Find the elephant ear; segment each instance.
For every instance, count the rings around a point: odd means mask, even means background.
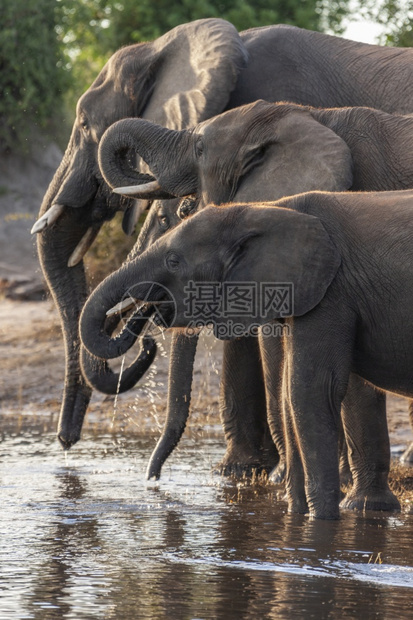
[[[292,107],[284,104],[272,105],[273,111],[271,115],[271,104],[263,102],[256,102],[263,107],[262,114],[266,114],[265,129],[257,139],[257,143],[251,145],[254,150],[259,145],[264,151],[261,165],[251,170],[240,185],[235,198],[246,202],[261,200],[277,200],[283,197],[314,190],[335,191],[346,191],[353,185],[352,156],[349,147],[336,133],[313,118],[310,112],[304,108]]]
[[[225,107],[234,88],[240,71],[246,66],[247,53],[236,29],[229,22],[219,19],[202,19],[175,28],[153,42],[147,52],[150,65],[147,70],[152,79],[150,97],[140,116],[171,129],[183,129],[221,112]],[[141,79],[137,74],[136,79]]]
[[[236,218],[235,234],[232,238],[232,246],[226,253],[224,275],[224,287],[235,287],[242,283],[250,283],[254,286],[256,297],[255,317],[237,317],[246,325],[257,323],[262,324],[274,319],[290,316],[301,316],[313,309],[323,298],[341,263],[340,255],[320,220],[316,217],[287,208],[270,206],[249,206],[245,205],[240,208],[240,216]],[[307,197],[300,196],[293,200],[304,201]]]

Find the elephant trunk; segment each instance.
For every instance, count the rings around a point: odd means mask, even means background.
[[[83,378],[80,367],[79,352],[80,340],[78,330],[78,323],[82,307],[87,296],[87,288],[83,262],[80,262],[70,269],[67,265],[73,251],[78,245],[88,228],[84,223],[78,210],[65,209],[57,224],[52,227],[47,227],[38,237],[38,253],[43,272],[59,312],[62,326],[65,350],[66,362],[63,398],[57,433],[60,441],[66,450],[79,440],[84,417],[91,395],[91,390]]]
[[[194,193],[197,188],[197,177],[196,172],[192,165],[192,150],[190,135],[187,131],[179,131],[167,129],[149,121],[137,118],[121,120],[113,124],[105,133],[99,145],[99,165],[103,176],[108,184],[114,188],[129,186],[137,186],[136,191],[133,195],[140,198],[170,198],[174,196],[184,196]],[[130,157],[132,151],[144,160],[163,190],[153,190],[145,184],[154,178],[138,172],[131,166]],[[139,185],[144,187],[139,194]],[[185,170],[183,173],[183,164],[185,160]]]
[[[147,337],[143,337],[141,349],[135,360],[126,368],[119,373],[113,371],[110,367],[106,360],[93,356],[81,345],[81,361],[82,371],[90,386],[105,394],[113,395],[122,393],[132,389],[150,367],[156,355],[157,347],[156,342],[153,338]]]
[[[133,362],[119,373],[112,370],[106,360],[94,356],[81,345],[81,366],[83,375],[91,387],[103,393],[113,395],[125,392],[132,388],[141,379],[152,363],[156,355],[157,347],[155,340],[149,337],[142,338],[141,350]],[[107,334],[111,336],[120,323],[121,315],[117,314],[110,317],[105,321],[105,330]]]
[[[184,431],[189,414],[194,362],[198,340],[197,335],[191,337],[187,336],[180,330],[174,330],[171,346],[171,357],[169,367],[168,394],[168,411],[162,434],[151,456],[146,473],[147,479],[160,479],[161,467],[177,445]]]
[[[109,276],[96,288],[87,301],[83,310],[80,321],[80,332],[82,341],[87,350],[94,356],[105,359],[109,359],[121,356],[130,348],[142,331],[143,327],[147,324],[147,319],[155,312],[151,302],[156,300],[158,290],[148,262],[139,258],[124,264],[120,269]],[[111,337],[106,328],[107,311],[116,306],[123,300],[128,299],[145,300],[150,293],[154,294],[149,303],[139,305],[137,309],[127,321],[120,334],[115,337]],[[139,278],[143,284],[135,284],[137,275],[137,262],[139,262],[139,274],[150,274],[147,278],[143,277]]]
[[[136,360],[126,369],[121,378],[102,360],[87,359],[88,354],[80,353],[79,318],[85,301],[89,293],[82,258],[98,233],[104,219],[92,220],[95,202],[115,212],[116,200],[109,205],[105,197],[97,187],[95,178],[89,165],[74,167],[73,162],[76,140],[73,134],[64,156],[45,195],[40,210],[40,217],[32,232],[37,232],[38,254],[43,273],[60,315],[65,349],[65,372],[64,389],[57,433],[58,439],[64,448],[68,449],[79,440],[84,418],[92,394],[91,386],[107,393],[115,393],[118,389],[122,391],[130,388],[141,378],[152,362],[156,351],[156,344],[147,342]],[[81,356],[87,378],[87,382],[82,372]],[[136,336],[130,339],[131,345],[136,340]]]

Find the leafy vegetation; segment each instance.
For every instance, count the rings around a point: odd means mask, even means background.
[[[59,20],[59,3],[48,0],[2,0],[0,39],[0,146],[2,150],[17,147],[24,148],[29,140],[30,132],[34,127],[46,128],[69,87],[69,73],[63,70],[63,56],[61,44],[56,35],[55,27]]]
[[[31,133],[36,127],[42,131],[66,128],[61,145],[66,143],[73,119],[76,101],[92,82],[110,55],[121,46],[140,41],[154,39],[179,24],[200,18],[217,16],[231,21],[239,30],[276,23],[287,23],[314,30],[327,31],[339,34],[343,31],[343,21],[351,11],[380,23],[384,26],[383,43],[394,45],[413,45],[413,12],[409,0],[306,0],[184,0],[172,2],[167,0],[1,0],[2,27],[0,35],[0,149],[24,149],[30,140]]]

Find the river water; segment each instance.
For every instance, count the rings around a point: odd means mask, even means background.
[[[145,469],[155,439],[138,437],[87,436],[65,457],[53,435],[28,432],[3,436],[0,445],[1,523],[0,568],[0,619],[19,619],[166,618],[179,619],[332,618],[413,618],[413,514],[344,513],[338,522],[311,521],[304,516],[288,514],[285,502],[277,498],[280,491],[269,485],[237,483],[213,475],[213,467],[223,455],[223,442],[221,438],[184,437],[177,452],[168,460],[159,483],[145,483]]]

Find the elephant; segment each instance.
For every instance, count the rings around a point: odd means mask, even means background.
[[[89,291],[82,259],[105,221],[110,220],[117,211],[124,211],[123,228],[128,234],[133,231],[141,209],[146,205],[114,196],[100,175],[97,160],[97,147],[103,132],[116,120],[130,116],[141,116],[174,128],[181,128],[220,112],[227,104],[238,75],[246,61],[246,52],[235,28],[228,22],[218,19],[207,19],[180,26],[153,42],[133,45],[120,49],[111,57],[89,89],[80,97],[72,133],[62,161],[52,180],[41,205],[40,217],[31,230],[38,234],[38,252],[42,270],[60,315],[65,343],[66,368],[63,399],[57,433],[62,446],[67,449],[79,439],[84,416],[91,396],[91,388],[81,370],[81,361],[85,373],[94,386],[110,392],[119,380],[106,363],[88,356],[87,352],[81,352],[78,325],[80,312]],[[150,364],[157,350],[154,341],[147,339],[136,361],[128,371],[127,379],[122,378],[120,389],[126,389],[140,378]],[[106,327],[110,333],[117,326],[115,321]]]
[[[174,131],[142,119],[123,119],[113,124],[104,134],[99,146],[99,166],[105,181],[119,194],[131,197],[150,199],[152,187],[160,188],[172,197],[192,196],[192,200],[178,208],[184,217],[210,203],[221,204],[235,199],[246,202],[270,200],[327,186],[354,191],[377,191],[413,188],[413,117],[391,114],[367,107],[335,108],[317,108],[290,103],[274,103],[258,100],[252,103],[227,111],[186,130]],[[141,173],[128,164],[125,155],[135,153],[147,163],[152,175],[142,183]],[[145,229],[139,240],[140,252],[164,232],[155,233],[153,224]]]
[[[80,98],[72,133],[62,161],[42,202],[39,219],[32,231],[38,234],[38,249],[41,267],[60,314],[65,344],[66,369],[64,393],[57,434],[65,450],[78,441],[91,390],[81,371],[78,319],[88,291],[82,258],[105,220],[111,219],[116,211],[124,211],[123,225],[126,232],[132,232],[142,203],[114,196],[101,178],[97,161],[97,147],[104,130],[120,118],[140,116],[174,129],[189,127],[224,110],[262,98],[272,101],[283,99],[316,106],[368,105],[392,112],[407,113],[413,111],[413,50],[372,46],[289,26],[272,26],[251,29],[238,34],[230,23],[218,19],[206,19],[179,26],[155,41],[124,47],[111,57],[92,85]],[[224,390],[224,425],[229,446],[225,462],[230,464],[245,457],[250,461],[265,460],[265,454],[271,450],[264,414],[257,404],[239,416],[233,414],[241,405],[237,402],[238,382]],[[95,386],[110,391],[117,382],[106,363],[83,355],[83,366]],[[145,358],[142,365],[139,358],[129,371],[128,386],[141,376],[154,354],[154,343],[149,340],[143,348]],[[264,402],[262,373],[258,372],[254,380],[256,385],[242,402]],[[253,358],[257,355],[255,339],[251,339],[245,354]],[[227,354],[237,358],[236,347],[238,343],[228,344]],[[248,440],[259,425],[263,429],[253,441]],[[240,449],[238,440],[242,435],[247,443]],[[253,418],[255,424],[241,425]],[[115,327],[107,324],[108,333]]]
[[[136,185],[140,175],[124,161],[124,154],[136,151],[147,163],[154,176],[151,182],[173,196],[193,195],[193,199],[178,208],[186,216],[210,203],[221,204],[233,200],[249,202],[275,200],[282,197],[314,189],[365,191],[377,191],[413,188],[413,118],[389,114],[372,108],[315,108],[288,103],[274,104],[259,100],[253,103],[230,110],[187,130],[173,131],[141,119],[124,119],[112,125],[103,135],[99,148],[99,161],[102,174],[108,184],[121,194],[150,198],[147,185]],[[184,416],[172,413],[168,418],[160,441],[152,458],[147,474],[159,477],[161,466],[170,452],[169,448],[182,433],[186,420]],[[381,478],[384,465],[377,452],[384,450],[383,458],[389,458],[387,431],[384,425],[379,446],[373,442],[358,463],[351,463],[352,476],[368,479],[375,470]],[[348,429],[357,428],[357,420],[352,419],[360,407],[380,410],[385,417],[383,395],[379,393],[369,395],[371,388],[358,385],[356,378],[352,377],[351,390],[364,395],[362,402],[350,404],[355,397],[350,393],[344,403],[344,413]],[[282,426],[276,423],[277,387],[266,381],[267,399],[272,409],[270,413],[272,435],[282,459],[280,468],[271,476],[277,481],[281,478],[285,454]],[[139,237],[140,253],[164,233],[153,218]],[[274,377],[275,358],[281,356],[274,343],[267,339],[260,342],[261,355],[267,359],[263,368],[270,366]],[[365,488],[348,496],[347,501],[359,506],[367,494]],[[108,350],[99,348],[99,340],[95,339],[93,353],[104,357]],[[388,497],[387,485],[383,486],[383,496]],[[374,435],[378,414],[372,421]],[[377,490],[374,501],[377,506]],[[176,213],[174,223],[179,221]]]
[[[143,253],[106,278],[87,300],[81,315],[80,330],[82,341],[88,349],[94,338],[105,338],[104,326],[106,315],[118,311],[119,304],[126,296],[138,303],[144,300],[156,303],[165,325],[182,332],[186,328],[212,324],[215,336],[223,339],[256,334],[259,327],[266,325],[272,331],[281,325],[285,351],[282,384],[282,397],[287,446],[286,492],[290,512],[307,513],[313,518],[337,519],[339,515],[338,431],[341,405],[352,373],[380,389],[411,398],[413,394],[412,376],[413,354],[408,344],[413,338],[411,311],[413,300],[412,272],[413,256],[413,190],[389,192],[309,192],[268,203],[237,203],[220,206],[210,205],[171,230]],[[245,314],[242,307],[228,315],[228,291],[244,284],[255,285],[253,311]],[[194,309],[191,296],[194,286],[215,284],[213,306]],[[363,412],[359,412],[361,433],[365,433]],[[288,291],[281,299],[272,293]]]

